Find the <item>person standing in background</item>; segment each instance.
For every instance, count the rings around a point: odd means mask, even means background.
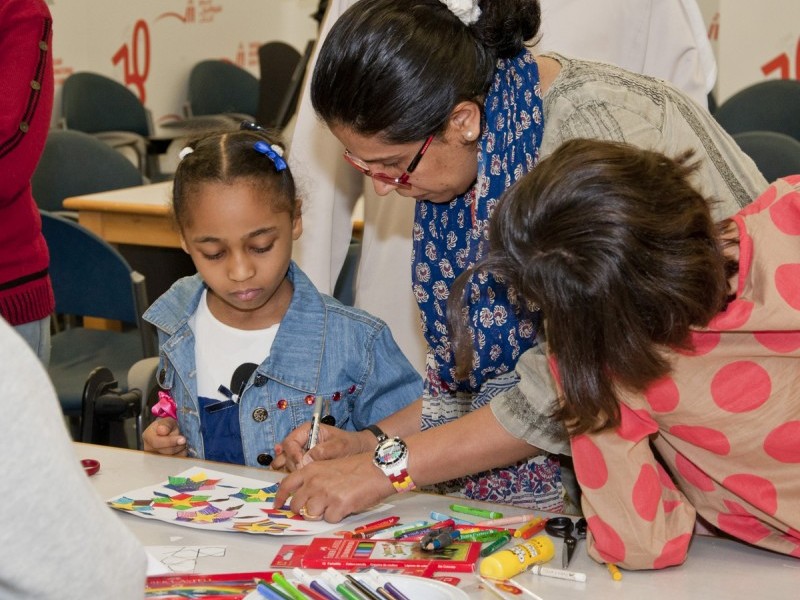
[[[310,79],[320,47],[332,25],[356,0],[330,0],[321,28],[319,40],[309,67],[299,106],[288,158],[294,173],[306,192],[304,207],[304,236],[294,244],[293,257],[322,293],[332,293],[351,240],[353,210],[360,196],[364,196],[364,230],[356,286],[355,305],[383,319],[411,364],[421,373],[425,372],[426,344],[421,332],[418,306],[410,289],[412,236],[415,202],[392,192],[384,196],[377,196],[371,182],[341,160],[342,145],[317,118],[310,101]],[[705,95],[716,79],[716,67],[695,0],[542,0],[542,19],[541,44],[569,55],[615,63],[634,71],[670,80],[705,107]],[[603,46],[610,38],[615,43],[607,48]]]
[[[538,53],[553,51],[572,57],[611,63],[629,70],[669,81],[701,105],[707,108],[707,96],[715,84],[717,75],[716,63],[703,20],[696,0],[540,0],[542,12],[542,33],[534,51]]]
[[[31,190],[31,178],[42,154],[49,128],[53,102],[54,84],[51,47],[52,33],[52,18],[44,0],[6,0],[0,4],[0,313],[30,345],[45,365],[50,361],[50,317],[55,305],[51,281],[48,274],[49,254],[41,229],[41,218]]]

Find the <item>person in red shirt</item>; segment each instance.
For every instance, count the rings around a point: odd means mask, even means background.
[[[41,231],[41,218],[31,190],[31,179],[42,153],[49,128],[53,102],[54,85],[51,48],[52,32],[52,18],[44,0],[8,0],[0,4],[0,135],[0,314],[31,346],[45,364],[49,363],[50,343],[50,317],[55,305],[52,287],[48,273],[49,257],[47,246]]]

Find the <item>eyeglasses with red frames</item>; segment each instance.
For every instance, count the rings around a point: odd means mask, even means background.
[[[365,162],[352,154],[346,149],[344,153],[344,158],[349,164],[367,176],[384,183],[403,189],[409,189],[412,187],[408,182],[411,173],[415,170],[434,138],[434,135],[430,135],[425,141],[408,166],[400,177],[392,177],[383,173],[373,173]]]

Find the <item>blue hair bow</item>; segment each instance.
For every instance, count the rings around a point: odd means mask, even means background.
[[[258,140],[254,145],[255,150],[265,155],[273,162],[275,169],[279,172],[287,168],[287,164],[279,153],[275,148],[279,148],[276,146],[267,144],[266,142]]]

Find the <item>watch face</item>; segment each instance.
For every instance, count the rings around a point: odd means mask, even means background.
[[[407,447],[405,443],[398,438],[391,438],[380,443],[376,448],[374,456],[374,463],[380,467],[389,467],[403,460],[407,455]]]

